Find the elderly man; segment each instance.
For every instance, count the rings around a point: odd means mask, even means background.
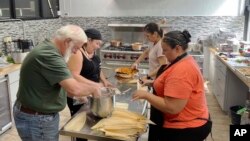
[[[88,40],[83,30],[79,27],[75,25],[66,25],[57,30],[52,40],[45,40],[32,50],[25,59],[22,65],[20,75],[20,83],[16,101],[13,112],[17,130],[19,135],[23,141],[57,141],[59,136],[58,132],[59,126],[59,116],[58,112],[64,109],[66,104],[66,93],[61,88],[70,93],[70,95],[77,96],[86,96],[91,95],[95,97],[100,97],[100,88],[87,85],[78,81],[72,77],[66,63],[71,53],[75,53]]]

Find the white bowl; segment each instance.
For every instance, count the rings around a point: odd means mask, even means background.
[[[13,52],[12,55],[12,57],[15,63],[19,64],[22,63],[25,58],[29,52],[21,53],[17,52]]]

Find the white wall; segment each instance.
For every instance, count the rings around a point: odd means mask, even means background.
[[[131,16],[237,16],[242,15],[243,9],[243,5],[245,0],[60,0],[60,7],[62,16],[79,17],[110,17]]]

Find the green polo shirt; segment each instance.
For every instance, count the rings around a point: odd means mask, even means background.
[[[20,78],[19,87],[17,95],[17,99],[21,104],[34,110],[39,112],[48,113],[53,113],[61,111],[66,105],[66,94],[61,88],[59,84],[61,81],[72,77],[71,74],[63,57],[59,52],[59,51],[49,40],[45,40],[31,51],[26,57],[22,65],[20,73]]]

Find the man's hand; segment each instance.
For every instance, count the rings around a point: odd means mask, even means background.
[[[104,88],[105,87],[114,87],[112,83],[107,80],[105,81],[103,81]]]
[[[97,98],[101,96],[101,89],[98,87],[93,87],[92,97],[93,96],[95,98]]]

